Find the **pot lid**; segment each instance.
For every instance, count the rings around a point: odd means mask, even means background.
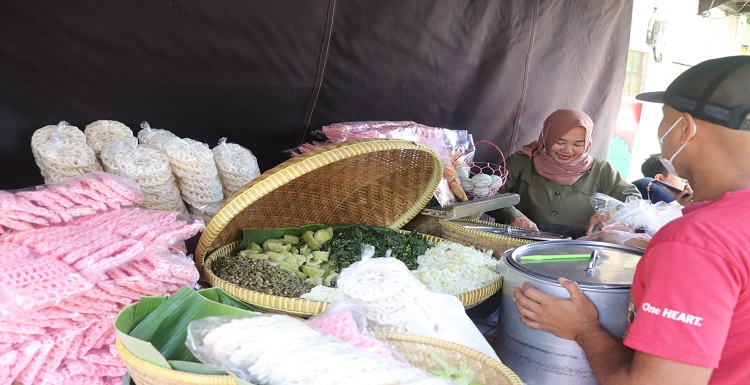
[[[553,233],[516,228],[508,226],[487,226],[483,225],[461,224],[466,228],[510,237],[541,241],[558,240],[567,240],[571,239],[570,237]]]
[[[509,265],[530,275],[548,281],[557,282],[558,277],[563,277],[578,282],[582,287],[603,289],[612,288],[629,288],[632,284],[636,266],[645,250],[639,248],[600,242],[577,240],[567,241],[548,241],[533,243],[509,250],[503,256]]]

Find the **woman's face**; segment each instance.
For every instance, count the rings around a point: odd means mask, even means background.
[[[585,147],[585,138],[586,132],[585,128],[580,126],[571,129],[564,135],[549,147],[548,151],[548,155],[559,164],[567,164],[579,158],[584,151]]]

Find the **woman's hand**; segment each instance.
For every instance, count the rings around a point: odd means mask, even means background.
[[[540,231],[539,230],[536,224],[527,217],[525,216],[519,216],[513,218],[510,224],[512,226],[527,229],[538,231]]]
[[[602,214],[598,213],[594,213],[591,217],[585,233],[586,235],[590,235],[596,227],[600,228],[600,229],[604,227],[609,219],[611,219],[612,215],[606,213]]]

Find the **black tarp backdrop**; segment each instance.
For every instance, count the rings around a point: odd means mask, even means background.
[[[20,188],[43,183],[28,147],[34,129],[63,120],[81,128],[97,119],[119,120],[137,132],[141,122],[214,145],[224,136],[253,150],[263,171],[289,158],[284,151],[312,138],[310,133],[332,122],[363,120],[410,120],[433,126],[469,130],[476,138],[494,142],[507,154],[537,137],[543,119],[556,108],[578,108],[588,112],[597,125],[593,155],[605,157],[624,81],[632,5],[632,0],[581,1],[577,0],[217,0],[0,1],[0,161],[4,164],[0,189]],[[479,149],[478,158],[492,157],[488,149]]]

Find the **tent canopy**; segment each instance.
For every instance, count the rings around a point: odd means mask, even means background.
[[[140,122],[214,145],[223,137],[252,149],[264,171],[289,157],[283,152],[313,138],[310,133],[334,122],[370,120],[410,120],[431,126],[469,130],[475,138],[494,142],[507,154],[536,138],[546,115],[559,108],[578,108],[590,114],[595,123],[593,155],[605,158],[620,102],[627,57],[632,1],[608,0],[589,2],[570,0],[277,0],[273,1],[249,0],[151,0],[69,1],[2,1],[0,12],[0,68],[0,126],[5,139],[0,142],[0,159],[6,166],[0,189],[19,188],[43,183],[28,146],[34,129],[64,120],[81,128],[98,119],[118,120],[138,132]],[[477,159],[497,155],[477,153]]]

